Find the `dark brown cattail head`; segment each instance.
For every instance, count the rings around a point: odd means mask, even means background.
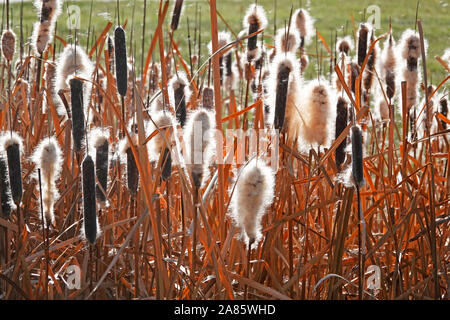
[[[373,50],[370,52],[365,69],[365,73],[363,83],[364,88],[368,91],[369,91],[371,87],[373,82],[375,65],[377,57],[377,53],[378,47],[374,46]],[[372,30],[371,37],[371,44],[375,41],[374,34]]]
[[[227,54],[226,54],[224,58],[225,70],[225,76],[229,77],[230,76],[232,75],[232,54],[231,52]]]
[[[209,87],[205,87],[203,90],[203,95],[202,99],[203,103],[203,107],[207,109],[214,109],[214,91],[213,89]]]
[[[348,118],[348,105],[345,99],[339,96],[337,104],[336,116],[335,131],[335,138],[336,140],[347,126]],[[345,160],[346,154],[345,150],[347,145],[347,139],[344,139],[338,146],[335,151],[335,159],[336,165],[339,171],[341,170],[341,166]]]
[[[174,90],[175,105],[176,111],[176,118],[179,123],[180,123],[181,127],[184,127],[186,120],[186,105],[184,93],[184,85],[180,84],[179,87]]]
[[[111,72],[112,68],[112,67],[114,63],[114,44],[112,39],[109,35],[107,39],[108,39],[107,46],[108,50],[107,53],[108,51],[109,68]]]
[[[351,75],[350,73],[351,81],[351,90],[355,93],[356,84],[356,80],[358,77],[360,72],[360,68],[359,68],[358,64],[357,64],[353,62],[350,65],[350,69]]]
[[[114,37],[115,58],[116,70],[116,76],[117,88],[118,92],[121,96],[125,96],[127,92],[128,78],[127,58],[126,45],[125,32],[122,27],[118,26],[115,30]]]
[[[15,33],[8,29],[3,32],[1,40],[2,48],[2,53],[6,60],[11,61],[12,61],[14,55],[15,49],[15,42],[16,38]]]
[[[7,217],[11,214],[12,206],[12,205],[9,180],[7,162],[4,156],[0,155],[0,196],[2,216]]]
[[[353,180],[356,186],[360,187],[364,184],[363,167],[363,160],[362,137],[362,132],[359,126],[355,125],[351,128],[352,153],[352,172]]]
[[[23,193],[22,184],[22,174],[20,152],[20,146],[18,143],[14,143],[6,147],[7,156],[8,164],[9,177],[11,188],[11,192],[12,198],[15,204],[19,205],[22,199],[22,191]]]
[[[344,53],[348,56],[349,53],[352,49],[352,41],[350,37],[347,36],[338,40],[336,46],[339,53]]]
[[[165,148],[164,151],[162,161],[161,178],[165,181],[166,181],[170,178],[172,169],[172,162],[170,150],[167,148]]]
[[[394,97],[395,93],[395,72],[391,71],[388,71],[386,74],[386,94],[389,99],[391,99]]]
[[[79,79],[73,78],[69,81],[71,92],[71,101],[72,107],[71,111],[72,117],[72,131],[75,149],[77,152],[81,150],[83,143],[84,136],[85,132],[84,115],[83,104],[83,84]]]
[[[94,244],[97,238],[97,218],[96,203],[95,180],[95,174],[94,163],[91,157],[88,154],[82,162],[82,180],[83,202],[84,226],[84,231],[86,239],[92,244]]]
[[[440,113],[446,117],[447,117],[448,111],[448,102],[446,98],[442,98],[440,101]],[[447,123],[443,121],[441,121],[443,128],[446,129]]]
[[[99,200],[99,201],[106,202],[106,197],[104,193],[99,186],[100,185],[106,193],[107,187],[108,169],[109,147],[108,139],[104,139],[103,142],[96,146],[96,173],[97,179],[99,183],[96,187],[96,194]]]
[[[290,68],[284,64],[280,64],[278,72],[277,80],[276,93],[275,107],[274,126],[276,130],[282,130],[284,124],[285,116],[287,95],[289,83]]]
[[[133,153],[132,152],[131,148],[126,149],[127,163],[127,185],[131,195],[134,196],[138,193],[137,192],[139,181],[139,174],[138,170]]]
[[[171,27],[172,31],[173,31],[177,30],[181,14],[182,7],[183,3],[183,0],[176,0],[176,2],[173,11],[171,23]]]
[[[358,65],[361,66],[366,56],[367,50],[368,34],[369,30],[367,26],[365,24],[361,23],[358,34]]]
[[[265,28],[267,24],[267,20],[266,15],[264,8],[258,5],[250,5],[244,18],[244,26],[248,31],[248,35],[252,34],[256,32],[261,29]],[[247,41],[247,59],[250,61],[257,57],[256,51],[258,50],[257,45],[257,35],[249,37]]]

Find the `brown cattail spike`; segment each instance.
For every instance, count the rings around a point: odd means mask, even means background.
[[[7,157],[8,163],[9,179],[11,187],[11,193],[13,201],[17,205],[21,203],[23,190],[22,187],[22,172],[20,154],[20,148],[19,144],[15,143],[6,147]]]
[[[442,98],[440,101],[440,113],[446,117],[447,117],[448,111],[448,102],[446,98]],[[445,130],[447,126],[447,123],[441,120],[442,125]]]
[[[71,112],[72,116],[72,130],[74,142],[74,146],[76,151],[80,151],[82,146],[85,132],[84,116],[83,105],[83,84],[79,79],[73,78],[70,80],[71,96],[72,108]]]
[[[84,232],[87,239],[91,244],[95,243],[97,236],[97,220],[96,203],[95,180],[95,176],[94,163],[91,157],[88,154],[82,163],[82,180],[83,202],[84,224]]]
[[[166,181],[170,178],[171,174],[172,166],[172,162],[170,150],[167,148],[165,148],[164,151],[162,161],[161,178],[165,181]]]
[[[186,107],[184,85],[180,83],[178,87],[174,89],[174,96],[176,112],[176,118],[179,123],[180,123],[181,127],[184,127],[186,120]]]
[[[7,61],[12,61],[14,55],[15,49],[15,43],[16,37],[14,33],[10,30],[8,29],[3,32],[1,40],[2,50],[3,55]]]
[[[212,110],[214,107],[214,92],[212,88],[206,87],[203,90],[203,107],[207,109]]]
[[[128,78],[127,58],[126,45],[125,32],[122,27],[118,26],[115,30],[114,37],[115,58],[116,70],[116,76],[117,88],[118,92],[121,96],[125,96],[127,92]]]
[[[358,65],[361,67],[364,60],[366,56],[367,50],[368,34],[369,30],[367,26],[366,25],[362,23],[360,26],[359,32],[358,43]]]
[[[353,180],[356,186],[360,187],[364,184],[363,167],[363,161],[362,138],[362,133],[360,127],[354,124],[351,129],[352,153],[352,172]]]
[[[0,195],[2,215],[7,218],[11,213],[12,207],[10,188],[8,173],[7,160],[3,157],[5,156],[0,156]]]
[[[176,0],[176,2],[173,11],[171,23],[171,27],[172,31],[173,31],[177,30],[181,14],[182,7],[183,3],[183,0]]]
[[[275,129],[280,130],[283,128],[284,121],[286,108],[286,104],[287,94],[289,83],[289,75],[291,70],[285,65],[281,64],[279,70],[277,80],[276,95],[275,108],[274,125]]]
[[[134,196],[138,193],[137,192],[139,181],[139,174],[138,170],[133,153],[132,152],[131,148],[126,149],[127,163],[127,185],[131,195]]]
[[[335,138],[337,139],[343,131],[347,126],[348,118],[348,105],[345,99],[339,96],[337,104],[336,116],[335,131]],[[335,151],[335,159],[336,165],[339,171],[341,170],[341,166],[345,160],[346,154],[345,150],[347,145],[347,139],[344,139],[338,146]]]
[[[109,144],[106,138],[103,143],[96,147],[96,174],[99,184],[105,192],[107,189],[108,167],[109,148]],[[100,201],[106,201],[106,197],[105,195],[98,185],[96,187],[96,195]]]

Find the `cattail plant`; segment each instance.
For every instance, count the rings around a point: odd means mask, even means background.
[[[240,173],[237,177],[237,180],[231,201],[231,216],[235,224],[241,231],[241,237],[248,244],[257,243],[262,239],[261,226],[261,221],[268,207],[272,204],[274,197],[274,188],[275,178],[274,173],[271,168],[264,163],[263,160],[255,158],[243,167]]]
[[[187,168],[191,175],[193,183],[196,188],[200,188],[207,176],[207,172],[215,147],[213,141],[214,141],[213,130],[216,127],[215,122],[214,113],[205,109],[198,109],[191,113],[187,124],[183,133],[183,140],[185,141],[186,147],[185,151]]]
[[[261,29],[265,29],[267,25],[267,20],[266,13],[263,7],[255,4],[251,4],[247,11],[243,21],[243,25],[244,29],[248,30],[248,35],[252,34],[256,32]],[[247,43],[247,60],[250,61],[257,60],[261,54],[261,50],[258,48],[257,41],[257,35],[249,37]]]
[[[229,32],[225,31],[222,31],[218,33],[218,50],[224,48],[227,44],[231,42],[231,36]],[[225,67],[224,64],[224,56],[221,54],[219,54],[220,77],[221,85],[223,82],[223,75]],[[208,50],[210,55],[215,54],[212,50],[212,42],[211,40],[208,44]],[[230,51],[227,55],[229,60],[231,59],[231,53]]]
[[[95,148],[95,172],[97,179],[98,183],[96,186],[96,197],[99,201],[102,204],[106,202],[106,197],[105,193],[107,189],[108,175],[109,143],[109,131],[106,129],[97,127],[92,129],[89,134],[89,138],[90,142],[89,145]]]
[[[329,143],[334,124],[332,122],[335,118],[331,98],[334,96],[329,86],[327,85],[325,80],[320,81],[316,80],[311,80],[304,90],[306,94],[304,112],[304,121],[302,133],[303,141],[306,145],[304,147],[308,148],[308,145],[313,146],[313,145],[324,146]]]
[[[336,46],[338,52],[341,53],[345,53],[346,56],[350,55],[349,54],[353,49],[353,42],[351,38],[352,37],[346,36],[342,38],[337,39]]]
[[[55,96],[53,101],[57,102],[58,108],[57,107],[58,114],[63,116],[67,115],[67,111],[63,104],[59,94],[60,90],[69,91],[70,87],[69,83],[73,76],[73,75],[85,79],[90,79],[94,71],[94,67],[92,62],[89,58],[84,49],[77,45],[67,45],[64,49],[63,53],[58,58],[56,65],[54,89]],[[87,113],[87,108],[89,104],[92,87],[92,84],[88,81],[83,81],[83,108],[86,115]],[[69,104],[70,102],[70,96],[65,96]]]
[[[207,87],[206,86],[203,90],[202,95],[202,104],[203,108],[210,110],[213,110],[214,108],[214,92],[213,88]]]
[[[305,70],[309,63],[309,59],[305,52],[305,47],[310,41],[314,34],[314,19],[310,16],[308,11],[302,8],[300,8],[294,12],[292,19],[291,26],[290,30],[297,30],[300,37],[299,41],[300,57],[301,73],[303,74]]]
[[[167,130],[169,130],[169,134],[167,137],[168,142],[171,143],[172,132],[170,131],[174,130],[175,122],[171,114],[167,111],[161,111],[152,115],[151,120],[147,121],[146,126],[146,134],[147,136],[151,135],[155,130],[159,132],[150,140],[148,144],[149,148],[149,157],[151,161],[158,161],[161,153],[166,148],[171,146],[166,144],[165,138]]]
[[[1,45],[2,51],[4,58],[8,61],[12,61],[15,51],[15,46],[16,36],[12,30],[9,29],[5,30],[4,29],[1,40]]]
[[[1,139],[2,148],[6,151],[8,166],[9,177],[9,181],[11,189],[11,195],[13,201],[18,207],[22,199],[23,190],[22,185],[22,175],[21,156],[23,152],[23,145],[22,138],[15,132],[5,132]]]
[[[358,32],[358,41],[357,60],[359,67],[361,67],[366,56],[367,52],[368,40],[369,28],[367,24],[363,23],[361,23]]]
[[[166,147],[164,150],[162,161],[162,163],[161,176],[162,180],[166,181],[170,178],[172,170],[172,159],[170,149]]]
[[[127,137],[124,137],[119,143],[119,152],[121,156],[122,162],[126,162],[127,180],[127,187],[132,197],[136,196],[139,183],[139,174],[135,159],[129,142]],[[130,133],[133,145],[137,145],[137,130],[131,130]]]
[[[352,92],[355,93],[356,87],[356,80],[358,77],[360,72],[360,68],[358,64],[353,62],[352,61],[349,65],[349,69],[350,69],[348,73],[350,79],[349,80],[349,84],[350,82]]]
[[[339,64],[338,62],[341,72],[342,72],[344,77],[345,77],[348,66],[348,62],[349,58],[348,59],[349,51],[350,53],[353,49],[352,41],[350,37],[348,36],[341,38],[337,39],[336,44],[336,49],[339,53]],[[343,88],[341,81],[335,72],[333,75],[335,87],[338,92],[342,92]]]
[[[352,176],[354,184],[358,187],[360,187],[364,184],[363,165],[363,157],[362,132],[360,126],[354,125],[351,129],[352,153]]]
[[[290,143],[297,137],[299,128],[301,125],[301,117],[299,109],[299,89],[301,80],[299,71],[300,67],[294,54],[288,53],[282,53],[277,56],[272,64],[274,70],[269,74],[267,82],[270,102],[272,106],[271,114],[267,115],[273,119],[273,124],[275,129],[280,130],[285,129]]]
[[[173,31],[177,30],[180,18],[182,13],[183,1],[184,0],[176,0],[173,11],[171,23],[171,27],[172,31]]]
[[[32,41],[31,43],[33,48],[36,53],[41,54],[47,49],[48,44],[52,42],[53,38],[54,27],[58,16],[61,12],[61,5],[62,1],[56,0],[41,0],[43,1],[35,0],[35,6],[39,13],[39,20],[41,21],[35,23],[32,36]]]
[[[275,39],[275,45],[277,52],[282,53],[286,52],[290,52],[295,54],[295,52],[299,46],[300,42],[300,36],[297,30],[295,29],[291,29],[289,30],[289,34],[287,34],[288,31],[284,28],[280,28],[277,32]]]
[[[179,72],[177,76],[172,79],[169,84],[170,103],[174,106],[175,111],[176,115],[176,119],[182,128],[183,128],[186,122],[187,111],[186,110],[186,101],[189,101],[191,93],[191,91],[189,88],[189,82],[183,72]]]
[[[396,83],[396,71],[395,73],[396,65],[395,41],[391,33],[388,39],[384,44],[384,48],[382,54],[381,67],[381,71],[382,69],[381,75],[384,80],[386,84],[386,95],[388,99],[392,100],[395,94],[396,88],[395,81]]]
[[[335,135],[336,140],[347,126],[348,120],[348,104],[344,97],[339,97],[337,102],[336,111]],[[345,151],[347,144],[347,139],[344,139],[338,146],[335,150],[335,162],[337,167],[340,172],[341,166],[344,162],[346,157],[346,151]]]
[[[107,49],[109,65],[109,71],[111,72],[112,69],[114,64],[114,50],[115,52],[113,40],[108,34],[107,41]]]
[[[88,241],[92,244],[94,244],[97,238],[99,229],[98,227],[97,212],[96,208],[95,173],[94,163],[90,155],[87,155],[82,163],[82,181],[83,203],[84,227],[84,235]]]
[[[10,217],[11,211],[15,209],[14,203],[13,203],[11,195],[11,190],[9,181],[8,170],[7,160],[5,159],[4,155],[0,154],[0,196],[2,216],[5,217]]]
[[[156,63],[152,63],[151,68],[150,66],[148,73],[149,73],[148,80],[149,78],[148,82],[149,94],[152,95],[156,93],[159,88],[158,85],[159,84],[160,72],[158,65]]]
[[[75,151],[79,152],[81,150],[85,133],[85,121],[83,107],[83,84],[79,79],[73,78],[69,81],[71,92],[71,100],[72,128],[72,132],[75,150]]]
[[[367,97],[366,102],[367,104],[368,102],[368,97],[370,93],[370,90],[372,86],[374,77],[375,77],[374,72],[375,74],[375,68],[378,56],[378,47],[376,43],[369,55],[364,71],[363,76],[363,88],[365,89],[365,93]],[[374,32],[373,29],[371,33],[370,43],[371,45],[373,44],[375,40]]]
[[[126,49],[126,45],[125,32],[121,26],[117,26],[114,32],[114,43],[115,55],[116,77],[117,89],[119,94],[123,97],[127,94],[128,81],[127,55]]]
[[[53,207],[55,202],[59,197],[59,193],[56,187],[56,182],[59,178],[63,163],[62,152],[56,138],[53,136],[48,138],[43,138],[35,150],[32,156],[32,160],[36,166],[36,180],[37,178],[37,169],[41,169],[42,187],[42,200],[44,220],[44,224],[47,225],[48,219],[53,226],[55,224],[54,211]]]
[[[440,102],[440,110],[439,108],[440,113],[446,117],[447,117],[448,111],[448,102],[446,98],[444,96],[442,99],[441,97],[439,104]],[[445,130],[447,126],[447,124],[446,122],[441,120],[442,126]]]

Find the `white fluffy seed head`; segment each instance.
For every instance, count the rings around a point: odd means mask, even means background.
[[[250,5],[246,12],[245,16],[243,20],[243,25],[244,29],[248,30],[250,24],[252,24],[257,23],[258,27],[258,30],[267,28],[266,27],[268,22],[266,15],[265,9],[262,6],[253,4],[251,5]]]
[[[110,135],[110,131],[108,128],[94,127],[89,132],[89,145],[91,148],[89,149],[91,157],[95,163],[95,149],[101,146],[107,141],[109,140]]]
[[[152,115],[152,120],[154,121],[148,120],[146,123],[146,137],[150,136],[153,132],[157,131],[156,135],[148,142],[149,152],[148,151],[150,161],[158,161],[160,154],[166,147],[170,147],[173,131],[171,131],[167,138],[169,146],[167,146],[165,138],[162,136],[167,134],[167,130],[174,130],[176,123],[174,117],[168,112],[160,111]],[[160,133],[157,128],[161,131]]]
[[[229,43],[231,42],[231,36],[229,32],[225,31],[222,31],[218,33],[218,50],[219,50],[224,47]],[[208,44],[208,51],[210,55],[213,54],[212,49],[212,42],[211,40]]]
[[[347,56],[354,48],[352,39],[350,36],[346,36],[344,37],[338,38],[336,44],[336,50],[341,53],[342,52],[344,52]]]
[[[189,87],[189,82],[184,72],[178,72],[178,76],[175,76],[170,80],[169,85],[169,94],[170,104],[176,108],[175,103],[175,90],[179,88],[180,86],[184,86],[184,96],[186,104],[187,104],[190,98],[192,92],[191,91]]]
[[[31,158],[36,166],[34,177],[38,181],[38,167],[41,171],[42,193],[42,199],[44,214],[44,223],[46,224],[48,219],[54,226],[55,220],[53,206],[55,202],[59,197],[59,193],[56,187],[56,182],[61,174],[63,159],[61,149],[55,137],[53,136],[48,138],[43,138],[35,150]]]
[[[183,139],[185,143],[185,148],[183,154],[185,154],[185,161],[187,168],[190,172],[195,186],[200,188],[208,177],[208,168],[214,154],[214,130],[216,126],[214,112],[202,108],[198,108],[189,115],[183,134]]]
[[[13,131],[9,131],[7,132],[3,132],[0,136],[0,146],[2,150],[2,151],[6,152],[7,148],[12,145],[16,144],[19,146],[19,150],[20,154],[23,154],[23,138],[19,136],[18,132]]]
[[[331,141],[333,134],[335,119],[335,108],[332,108],[335,104],[332,99],[336,96],[332,90],[328,85],[326,79],[321,79],[321,81],[313,80],[308,83],[303,90],[305,102],[302,115],[304,122],[301,128],[302,141],[305,145],[303,146],[307,151],[311,147],[320,146],[324,147],[328,146]]]
[[[413,58],[417,59],[421,57],[421,47],[419,35],[415,31],[411,29],[406,29],[402,34],[399,43],[399,48],[401,55],[404,59]],[[428,45],[426,39],[424,39],[425,51],[426,55]]]
[[[300,37],[299,32],[295,29],[291,28],[289,31],[289,35],[286,33],[288,33],[287,29],[283,28],[279,28],[277,32],[275,39],[275,47],[277,48],[278,52],[289,52],[296,53],[294,52],[298,49],[300,42]]]
[[[230,214],[236,226],[240,228],[242,240],[246,243],[253,242],[258,243],[262,237],[261,228],[262,230],[261,221],[268,207],[272,204],[274,196],[274,190],[275,178],[273,170],[265,164],[263,160],[255,158],[242,168],[237,178],[236,186],[231,199]]]
[[[9,29],[5,29],[3,32],[1,40],[2,52],[6,60],[11,61],[12,61],[14,54],[15,50],[15,46],[16,36],[13,31]]]
[[[308,11],[302,8],[300,8],[295,11],[292,18],[292,26],[295,27],[298,31],[300,35],[304,40],[304,45],[308,45],[310,41],[314,35],[314,20],[310,15]]]
[[[444,52],[444,54],[442,56],[442,60],[444,60],[449,66],[450,64],[450,48],[447,48]]]

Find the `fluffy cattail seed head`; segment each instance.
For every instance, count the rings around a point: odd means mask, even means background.
[[[22,187],[22,176],[21,155],[23,151],[23,145],[22,138],[15,132],[5,132],[1,139],[1,143],[4,150],[6,151],[8,164],[9,180],[10,182],[12,199],[16,205],[19,205],[22,199],[23,188]]]
[[[173,31],[177,30],[181,14],[183,5],[183,0],[176,0],[175,5],[173,11],[171,23],[171,27],[172,31]]]
[[[307,45],[314,34],[314,19],[310,16],[308,11],[302,8],[295,11],[293,15],[292,22],[291,30],[296,28],[299,33],[300,37],[300,47],[302,48]]]
[[[263,160],[253,159],[247,165],[242,167],[242,171],[238,176],[236,185],[231,202],[231,215],[236,225],[240,228],[242,237],[245,242],[250,244],[254,242],[258,243],[262,239],[261,226],[261,221],[268,207],[272,204],[274,196],[274,185],[275,181],[274,174],[271,168],[264,164]]]
[[[90,145],[95,149],[95,166],[98,183],[96,187],[96,196],[98,200],[102,203],[106,202],[106,196],[103,191],[103,189],[106,193],[107,187],[108,173],[109,145],[109,131],[105,129],[99,128],[93,128],[89,134]]]
[[[95,172],[94,163],[91,156],[87,155],[82,163],[82,181],[83,203],[84,225],[84,234],[87,240],[92,244],[94,244],[97,238],[98,231],[97,226],[98,223],[97,218],[96,203],[95,180]]]
[[[117,88],[118,92],[121,96],[125,96],[127,92],[128,79],[127,56],[126,47],[125,32],[122,27],[118,26],[115,30],[114,35],[115,60],[116,70],[116,76]]]
[[[341,38],[339,38],[336,44],[336,47],[339,53],[345,53],[348,57],[349,52],[353,50],[353,43],[352,39],[348,36]]]
[[[176,118],[181,127],[185,126],[187,113],[186,108],[186,101],[190,101],[189,100],[191,93],[189,87],[189,83],[184,73],[179,72],[177,76],[172,79],[169,84],[169,91],[171,100],[171,104],[172,104],[176,112]]]
[[[295,53],[295,52],[299,46],[300,42],[300,36],[297,30],[295,29],[291,29],[289,30],[289,34],[287,34],[287,30],[284,28],[280,28],[277,32],[275,39],[275,47],[277,48],[278,52],[290,52]]]
[[[363,155],[362,136],[362,132],[359,126],[355,125],[351,128],[352,153],[352,174],[353,180],[356,186],[360,187],[364,184],[363,166]]]
[[[2,43],[2,53],[6,60],[11,61],[12,61],[14,55],[15,49],[15,43],[16,37],[13,31],[12,31],[8,29],[3,32],[1,41]]]
[[[165,148],[169,147],[166,142],[165,136],[167,136],[167,139],[170,145],[173,136],[173,131],[176,124],[175,120],[169,112],[164,111],[160,111],[152,115],[152,120],[154,121],[149,120],[146,124],[146,128],[147,136],[151,135],[154,131],[158,131],[156,135],[148,142],[149,150],[149,157],[151,161],[158,161],[160,154]]]
[[[83,107],[83,83],[79,79],[73,78],[70,81],[72,107],[71,111],[72,117],[72,130],[75,150],[78,152],[82,148],[85,131],[85,122]]]
[[[254,33],[261,29],[263,29],[267,26],[267,22],[266,13],[263,7],[258,5],[252,4],[247,10],[243,23],[244,28],[247,30],[249,35]],[[255,59],[257,59],[260,54],[257,45],[257,37],[256,35],[249,38],[247,42],[247,57],[248,61]]]
[[[3,155],[0,155],[0,192],[1,212],[3,217],[9,217],[13,209],[14,211],[14,205],[12,201],[11,195],[11,191],[9,181],[7,161]]]

